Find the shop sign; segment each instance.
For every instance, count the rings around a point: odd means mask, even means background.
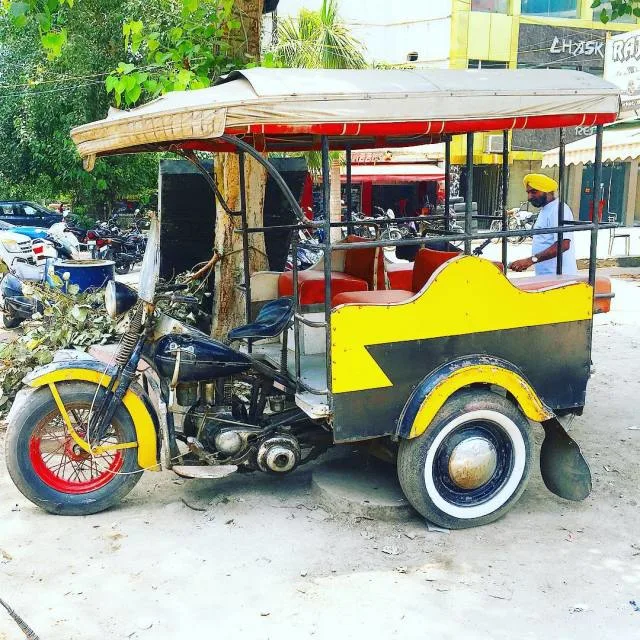
[[[553,54],[562,54],[574,57],[583,56],[591,56],[598,55],[604,59],[604,42],[595,40],[576,40],[572,38],[560,38],[555,36],[548,51]]]
[[[621,88],[621,111],[627,115],[636,110],[640,109],[640,30],[618,34],[608,39],[606,44],[604,78]]]
[[[605,30],[573,28],[561,26],[542,25],[521,23],[519,27],[518,60],[518,66],[561,68],[576,67],[586,68],[595,73],[601,73],[605,54]]]

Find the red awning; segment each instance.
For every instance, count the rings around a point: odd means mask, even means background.
[[[427,181],[435,181],[444,179],[444,170],[434,165],[426,164],[386,163],[385,164],[367,165],[352,165],[351,178],[352,183],[371,182],[377,184],[388,184]],[[346,168],[341,168],[341,181],[346,183]]]

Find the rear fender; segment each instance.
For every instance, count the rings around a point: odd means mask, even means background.
[[[540,399],[519,369],[505,360],[484,355],[475,355],[458,359],[443,365],[426,376],[414,390],[402,411],[398,422],[397,435],[403,438],[413,438],[423,434],[437,413],[451,395],[462,388],[474,384],[483,384],[501,387],[514,396],[521,410],[529,419],[539,422],[553,418],[554,414]]]
[[[133,422],[136,430],[138,454],[138,464],[143,470],[160,471],[160,466],[158,462],[158,443],[159,423],[157,414],[150,400],[139,385],[132,384],[123,399],[123,403]],[[31,372],[23,379],[23,383],[33,388],[38,388],[46,385],[71,381],[87,381],[104,387],[108,386],[116,371],[115,367],[107,366],[99,360],[65,360],[52,363],[36,369]]]

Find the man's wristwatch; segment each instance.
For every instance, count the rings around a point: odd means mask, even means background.
[[[531,256],[531,262],[534,264],[538,262],[539,260],[537,256],[535,254]]]

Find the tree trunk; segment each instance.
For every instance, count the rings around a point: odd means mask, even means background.
[[[217,205],[215,237],[215,249],[224,257],[216,264],[211,336],[224,340],[230,329],[245,323],[245,296],[236,286],[244,282],[244,271],[242,234],[233,231],[241,226],[241,216],[230,217],[218,203]],[[241,29],[231,36],[229,40],[235,55],[252,57],[258,62],[260,55],[260,30],[263,0],[234,0],[234,12],[241,23]],[[245,156],[245,176],[247,221],[249,227],[263,226],[263,210],[266,180],[266,171],[252,158]],[[237,211],[240,207],[240,186],[239,163],[237,154],[216,154],[215,163],[217,184],[231,211]],[[268,268],[263,233],[249,235],[250,273]]]
[[[238,287],[244,280],[243,234],[233,231],[241,228],[241,216],[229,216],[218,203],[217,209],[215,236],[215,248],[223,258],[216,264],[214,298],[212,324],[212,336],[219,339],[225,338],[230,329],[245,323],[245,297]],[[266,170],[252,158],[245,156],[245,178],[247,221],[249,227],[262,226],[266,175]],[[234,212],[240,209],[240,188],[239,159],[237,154],[225,153],[216,155],[216,180],[229,208]],[[250,273],[268,269],[263,233],[249,234],[249,261]]]

